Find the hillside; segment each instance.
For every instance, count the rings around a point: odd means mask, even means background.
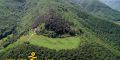
[[[120,4],[120,1],[118,0],[99,0],[101,1],[109,6],[114,9],[120,11],[120,6],[119,8]]]
[[[86,4],[89,4],[83,8],[85,1],[79,0],[81,1],[75,0],[80,3],[79,4],[74,1],[75,2],[74,4],[72,0],[72,4],[69,0],[4,0],[0,0],[0,8],[1,6],[0,12],[4,14],[0,16],[0,31],[0,60],[4,60],[7,58],[16,59],[20,58],[27,59],[31,52],[36,52],[37,59],[44,59],[65,60],[120,60],[120,40],[120,25],[115,23],[109,20],[119,19],[120,14],[119,12],[112,9],[106,5],[97,1],[98,0],[89,0],[91,1],[86,0]],[[96,5],[97,6],[102,6],[101,8],[97,9]],[[12,13],[11,14],[11,15],[8,14]],[[98,13],[101,12],[100,14]]]
[[[101,18],[101,17],[108,20],[112,20],[115,21],[120,19],[120,12],[116,10],[112,9],[112,8],[105,4],[104,5],[105,0],[104,1],[103,3],[101,0],[69,0],[73,2],[71,3],[76,3],[80,5],[84,10],[88,11],[88,13],[90,13],[96,16]]]

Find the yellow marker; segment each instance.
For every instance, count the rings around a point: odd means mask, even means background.
[[[35,57],[35,52],[33,52],[30,54],[32,55],[27,57],[31,60],[34,60],[38,57]]]

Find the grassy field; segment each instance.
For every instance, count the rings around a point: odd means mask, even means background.
[[[5,48],[0,50],[0,52],[6,52],[13,48],[14,47],[22,44],[27,41],[28,42],[29,40],[30,44],[35,45],[41,47],[42,46],[43,47],[47,47],[47,48],[59,50],[64,49],[73,49],[78,47],[80,43],[81,39],[80,41],[81,38],[78,36],[73,37],[61,38],[50,38],[40,35],[35,35],[37,34],[31,35],[35,32],[31,32],[27,35],[22,36],[19,40],[16,40],[18,41],[14,43],[9,45],[9,46]]]
[[[77,48],[78,44],[79,46],[80,38],[76,36],[77,37],[73,37],[61,38],[49,38],[41,35],[37,35],[35,34],[32,36],[31,37],[32,33],[29,33],[31,34],[21,37],[19,41],[24,42],[25,41],[29,41],[30,43],[31,44],[39,46],[47,47],[53,49],[58,49],[56,50],[62,49],[66,49]],[[30,39],[29,40],[29,38],[30,38]],[[17,43],[17,42],[16,41],[16,43]]]

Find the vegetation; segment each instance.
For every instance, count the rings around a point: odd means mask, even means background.
[[[78,15],[79,22],[83,25],[85,26],[83,27],[86,27],[92,31],[96,34],[96,37],[97,35],[99,39],[100,37],[100,39],[106,41],[104,42],[108,42],[108,44],[116,46],[116,49],[120,49],[118,48],[119,46],[119,42],[120,36],[119,38],[120,34],[120,30],[119,32],[120,28],[120,26],[116,24],[115,24],[112,22],[105,20],[104,21],[101,17],[101,19],[95,16],[92,16],[92,15],[78,9],[75,9],[79,7],[75,6],[75,7],[70,9],[75,10],[74,14],[75,13],[77,15]],[[81,13],[83,14],[78,14],[78,12]],[[79,19],[79,18],[83,18],[81,19]]]
[[[69,60],[67,59],[71,60],[75,59],[80,60],[86,60],[88,59],[95,60],[93,59],[98,60],[104,59],[108,60],[112,60],[114,59],[116,60],[120,60],[118,59],[120,58],[115,55],[109,50],[98,44],[94,43],[89,43],[81,45],[78,49],[64,50],[65,49],[57,51],[52,49],[45,48],[32,45],[29,44],[29,43],[25,43],[21,45],[16,47],[11,51],[9,51],[7,55],[3,57],[18,59],[16,58],[23,58],[27,59],[27,57],[31,54],[29,53],[33,51],[36,52],[37,59],[47,59],[62,60],[60,59],[65,60]],[[97,52],[97,56],[96,54]]]
[[[54,31],[58,34],[64,34],[69,32],[70,30],[70,26],[68,25],[69,24],[60,19],[56,19],[52,18],[54,19],[49,21],[45,24],[45,28],[49,30]]]
[[[73,4],[74,4],[73,2],[75,2],[75,4],[77,3],[80,7],[89,13],[91,13],[91,14],[103,19],[114,21],[118,20],[119,18],[120,20],[119,16],[120,18],[120,14],[119,11],[117,11],[111,8],[102,2],[98,1],[100,0],[69,0],[72,1]]]
[[[120,40],[119,42],[120,36],[120,25],[114,23],[114,21],[109,21],[112,19],[119,20],[120,13],[110,8],[104,4],[96,0],[87,1],[88,5],[87,6],[84,2],[84,0],[81,6],[81,4],[73,3],[69,2],[69,0],[4,0],[0,0],[0,8],[1,6],[0,13],[1,13],[0,18],[0,59],[3,60],[6,58],[16,58],[14,59],[21,58],[27,58],[31,52],[35,51],[38,58],[39,59],[43,59],[47,58],[57,60],[120,60]],[[86,5],[84,8],[82,5]],[[63,38],[57,38],[59,37],[65,37]],[[98,9],[97,5],[98,6],[100,7]],[[84,10],[87,9],[87,11]]]

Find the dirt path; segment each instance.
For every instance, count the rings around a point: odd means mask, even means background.
[[[34,31],[28,39],[29,41],[31,39],[34,34],[37,34],[35,33],[36,29],[34,29]]]
[[[27,39],[30,40],[31,39],[34,34],[34,33]]]

